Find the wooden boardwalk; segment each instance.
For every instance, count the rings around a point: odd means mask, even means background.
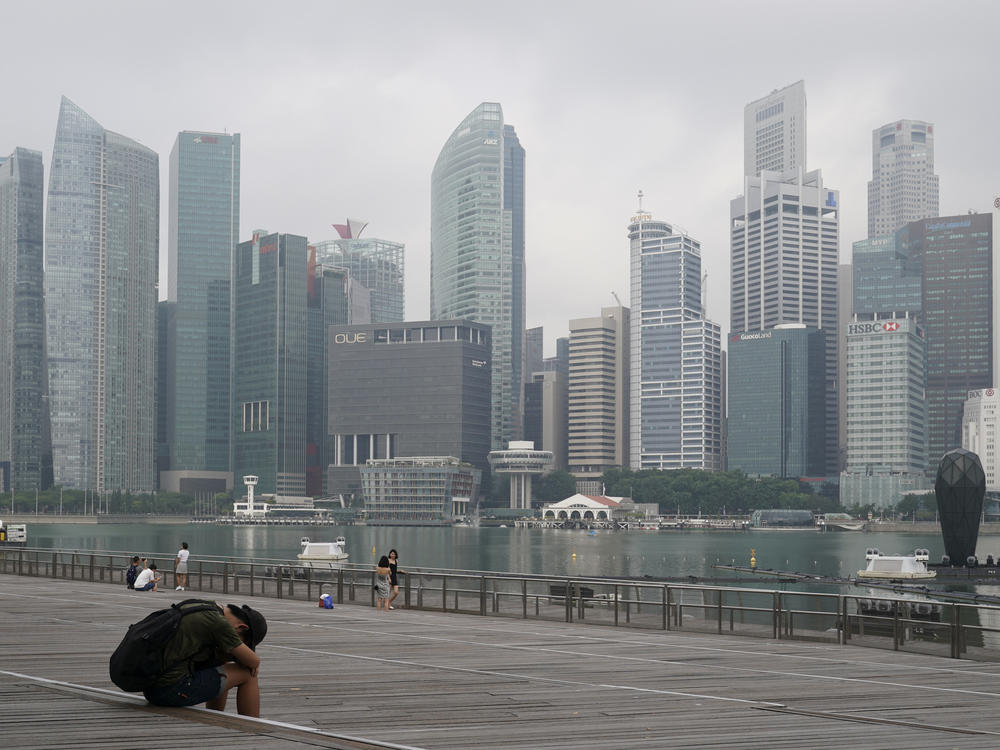
[[[385,614],[363,605],[339,605],[331,612],[303,602],[255,597],[251,603],[269,619],[269,634],[260,647],[263,722],[238,718],[232,698],[226,715],[199,709],[156,709],[115,689],[107,677],[107,659],[129,624],[155,609],[198,592],[135,593],[116,585],[0,575],[0,748],[23,749],[209,748],[222,747],[286,750],[310,748],[712,748],[1000,748],[1000,664],[848,646],[676,632],[628,630],[547,621],[489,618],[400,609]]]

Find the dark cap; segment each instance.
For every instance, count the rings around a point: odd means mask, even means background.
[[[251,649],[255,650],[256,646],[264,639],[267,631],[267,624],[265,618],[257,610],[253,609],[246,605],[240,606],[229,603],[228,607],[232,613],[248,627],[248,637],[244,640]]]

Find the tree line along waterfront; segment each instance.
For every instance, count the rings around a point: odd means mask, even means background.
[[[656,503],[662,515],[748,515],[758,509],[803,509],[818,513],[845,512],[862,517],[875,508],[869,506],[845,507],[840,505],[836,486],[827,482],[815,488],[810,482],[769,477],[752,478],[739,471],[711,472],[693,469],[663,471],[649,470],[612,469],[603,474],[604,495],[631,498],[638,503]],[[116,490],[99,493],[93,491],[66,489],[56,486],[40,492],[28,491],[0,493],[0,518],[4,513],[145,515],[154,514],[188,514],[192,516],[222,516],[230,514],[235,492],[219,493],[209,499],[199,499],[187,494],[168,492],[134,493]],[[576,493],[575,478],[567,472],[555,471],[535,479],[532,490],[534,506],[557,502]],[[893,509],[895,514],[916,520],[935,520],[936,505],[933,492],[907,497]],[[486,478],[480,496],[480,507],[499,509],[509,506],[509,476],[499,474]],[[356,497],[348,500],[348,509],[330,508],[336,515],[353,516],[363,508],[363,499]]]

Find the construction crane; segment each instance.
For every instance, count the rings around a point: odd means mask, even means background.
[[[611,293],[615,300],[619,306],[620,307],[624,307],[621,301],[616,293],[612,290]]]

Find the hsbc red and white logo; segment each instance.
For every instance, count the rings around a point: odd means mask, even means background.
[[[900,321],[891,320],[884,322],[874,322],[858,323],[848,324],[848,335],[871,334],[875,334],[885,332],[894,332],[900,330]]]

